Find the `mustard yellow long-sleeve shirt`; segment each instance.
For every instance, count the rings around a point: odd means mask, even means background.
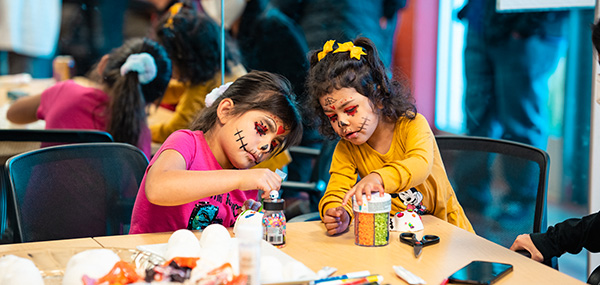
[[[177,105],[173,115],[170,120],[157,124],[151,125],[150,129],[152,137],[152,141],[160,143],[164,142],[169,135],[175,131],[181,129],[187,129],[194,118],[199,111],[205,108],[205,96],[215,88],[221,86],[221,74],[219,71],[212,79],[197,85],[191,86],[182,83],[172,79],[167,89],[163,102],[170,104],[176,103]],[[233,81],[242,75],[246,74],[246,70],[240,65],[231,68],[231,74],[225,76],[225,83]]]
[[[356,183],[358,176],[363,177],[371,173],[377,173],[382,177],[385,193],[399,193],[414,188],[423,195],[421,203],[425,208],[426,212],[466,230],[474,232],[472,227],[458,201],[446,174],[435,138],[424,116],[418,114],[414,120],[403,117],[396,122],[392,144],[388,152],[384,154],[378,152],[365,143],[361,145],[355,145],[350,142],[342,140],[338,143],[334,152],[330,169],[331,176],[326,190],[319,204],[319,209],[322,217],[326,210],[340,206],[344,196]],[[398,198],[393,198],[392,203],[392,214],[406,209],[406,205]],[[353,215],[351,202],[343,206],[352,218]]]

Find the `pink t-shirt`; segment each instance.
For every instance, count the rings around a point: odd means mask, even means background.
[[[139,189],[133,211],[130,230],[131,234],[173,231],[187,228],[190,217],[195,206],[199,204],[199,211],[203,218],[201,222],[203,228],[210,224],[217,223],[229,227],[233,226],[235,220],[240,213],[244,202],[248,199],[256,199],[258,192],[257,190],[246,191],[234,190],[226,193],[205,198],[189,203],[176,206],[161,206],[150,203],[147,199],[145,191],[145,184],[146,176],[144,176]],[[186,169],[199,171],[208,170],[218,170],[222,169],[214,156],[201,131],[179,130],[170,135],[162,145],[151,161],[146,171],[150,168],[158,157],[164,150],[171,149],[180,153],[186,161]]]
[[[46,129],[88,129],[106,131],[106,125],[107,121],[106,110],[109,103],[109,97],[106,93],[99,89],[82,86],[71,80],[56,83],[44,91],[41,96],[40,106],[38,107],[37,114],[38,119],[46,120]],[[151,154],[151,133],[145,121],[142,124],[140,136],[137,145],[146,155],[149,159]]]

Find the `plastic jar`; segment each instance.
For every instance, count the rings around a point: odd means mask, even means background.
[[[237,229],[236,238],[238,238],[239,252],[239,266],[240,274],[244,274],[248,277],[247,282],[248,285],[260,285],[261,248],[262,228],[260,224],[255,224],[247,223],[245,224],[241,224]]]
[[[286,232],[286,218],[284,212],[284,199],[271,199],[269,200],[264,200],[263,203],[264,214],[263,218],[264,238],[265,240],[275,246],[280,247],[284,247],[286,240],[285,236]]]
[[[391,210],[391,196],[385,192],[383,198],[377,193],[373,193],[371,196],[371,200],[367,200],[366,195],[363,195],[362,200],[363,205],[359,206],[354,195],[353,198],[354,226],[355,242],[356,245],[373,247],[376,246],[386,246],[389,242],[389,213]]]

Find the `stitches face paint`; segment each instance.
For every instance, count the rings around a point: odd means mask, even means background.
[[[225,136],[221,141],[225,155],[233,168],[244,169],[249,168],[269,158],[271,154],[281,146],[285,138],[290,133],[279,118],[266,111],[252,110],[230,120],[223,126],[224,134],[229,133],[229,137]]]
[[[364,143],[368,140],[376,129],[379,121],[379,116],[373,109],[367,97],[359,93],[353,88],[342,88],[324,96],[320,100],[321,106],[325,114],[329,118],[330,123],[334,130],[340,137],[357,145]]]

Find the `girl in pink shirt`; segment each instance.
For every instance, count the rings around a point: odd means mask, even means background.
[[[150,158],[151,142],[150,131],[147,125],[145,107],[152,103],[160,101],[171,77],[171,62],[162,46],[152,40],[139,38],[130,40],[101,59],[96,68],[91,74],[97,85],[92,87],[83,86],[71,80],[58,83],[47,89],[41,94],[22,98],[13,103],[7,113],[7,118],[14,123],[23,124],[30,123],[40,119],[46,121],[46,129],[90,129],[106,131],[112,135],[115,141],[127,143],[137,146]]]
[[[201,111],[191,126],[191,130],[179,130],[170,135],[152,159],[139,189],[133,212],[130,233],[142,233],[172,231],[185,228],[194,229],[202,229],[212,223],[218,223],[228,227],[234,224],[236,217],[240,214],[245,201],[257,198],[258,190],[264,190],[263,198],[267,198],[270,191],[280,189],[282,179],[270,169],[250,168],[300,141],[302,132],[301,121],[289,83],[284,77],[266,72],[254,71],[239,78],[232,84],[211,104]]]

